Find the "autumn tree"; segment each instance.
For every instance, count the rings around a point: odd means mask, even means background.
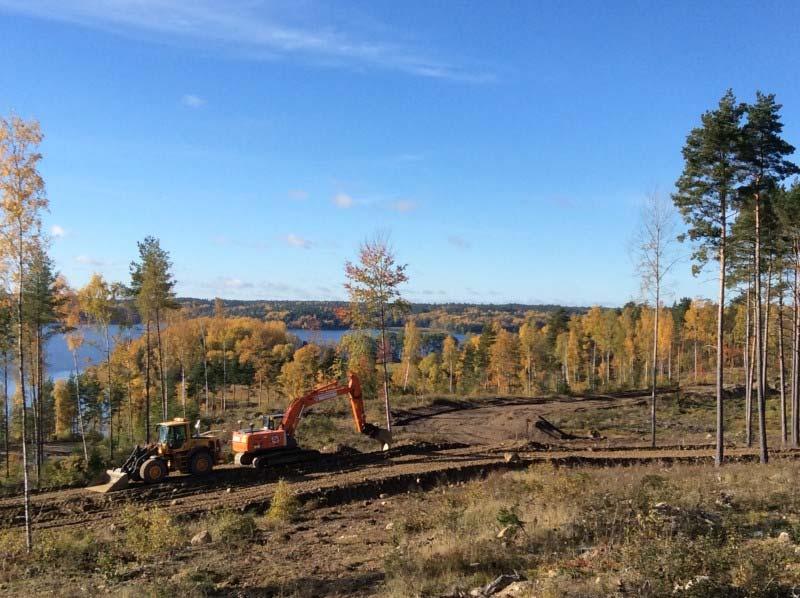
[[[678,260],[674,250],[675,234],[674,210],[658,193],[653,193],[647,199],[642,207],[639,228],[634,242],[635,246],[637,268],[644,294],[653,298],[653,326],[651,372],[652,379],[650,421],[651,446],[656,447],[656,403],[657,369],[659,350],[661,298],[665,278]]]
[[[55,409],[55,434],[58,439],[68,439],[72,436],[73,422],[75,418],[75,409],[67,380],[61,379],[55,381],[54,389]]]
[[[456,340],[452,335],[448,335],[444,340],[442,352],[442,363],[444,370],[447,374],[448,378],[448,390],[451,395],[454,390],[454,381],[458,360],[458,346]]]
[[[503,328],[496,332],[495,340],[490,349],[490,359],[489,370],[499,392],[507,394],[511,392],[517,379],[520,364],[519,349],[519,337]]]
[[[413,318],[407,321],[404,328],[403,339],[403,345],[401,358],[402,370],[402,380],[401,382],[404,393],[409,385],[409,380],[414,381],[417,367],[420,360],[420,355],[421,339],[419,330]]]
[[[349,295],[351,304],[351,316],[354,323],[360,328],[377,328],[380,334],[380,349],[383,373],[384,399],[387,430],[391,431],[391,412],[389,398],[389,385],[388,362],[390,358],[386,336],[387,318],[389,314],[407,311],[407,303],[402,299],[399,287],[408,280],[406,265],[397,263],[394,252],[385,236],[378,235],[372,239],[364,242],[360,245],[358,263],[346,262],[344,271],[348,281],[344,286]]]
[[[689,227],[688,238],[695,244],[693,272],[697,273],[711,259],[716,259],[719,265],[717,329],[716,401],[717,405],[716,422],[717,427],[715,461],[717,466],[722,464],[724,456],[723,352],[724,342],[724,321],[726,274],[726,252],[728,248],[728,235],[737,186],[742,174],[739,158],[742,137],[740,125],[744,110],[736,101],[733,92],[729,90],[720,100],[717,109],[703,113],[700,126],[690,131],[683,149],[684,169],[676,183],[677,190],[672,199]]]
[[[106,384],[106,407],[108,422],[109,443],[110,459],[114,458],[114,438],[113,434],[114,408],[112,401],[112,380],[111,357],[112,347],[111,326],[116,300],[113,291],[112,286],[108,284],[100,274],[94,273],[85,287],[80,290],[78,294],[81,309],[88,317],[101,334],[103,340],[107,371]]]
[[[39,172],[39,164],[42,157],[38,150],[43,138],[38,122],[28,121],[14,116],[9,119],[0,118],[0,203],[2,210],[0,217],[0,255],[5,261],[13,284],[16,288],[18,384],[22,402],[22,449],[26,547],[28,551],[32,551],[32,538],[30,522],[30,496],[27,443],[26,437],[27,423],[24,322],[24,300],[23,289],[26,270],[33,252],[40,244],[41,214],[49,208],[44,182]]]
[[[308,344],[295,351],[293,359],[283,365],[279,380],[289,401],[310,392],[316,384],[321,352],[319,346],[312,344]]]

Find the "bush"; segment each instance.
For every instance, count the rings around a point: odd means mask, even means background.
[[[142,509],[127,507],[122,515],[124,530],[123,546],[134,558],[147,557],[158,554],[171,551],[183,544],[185,540],[185,530],[168,515],[158,508]]]
[[[233,541],[243,539],[251,539],[257,534],[257,526],[253,515],[239,513],[231,510],[224,510],[214,516],[209,525],[211,536],[215,541]]]
[[[291,489],[290,485],[281,479],[278,483],[271,501],[269,509],[266,515],[267,522],[274,524],[288,523],[294,520],[299,512],[300,504],[298,500]]]

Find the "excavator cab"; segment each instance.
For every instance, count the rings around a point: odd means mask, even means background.
[[[283,413],[275,413],[262,416],[263,428],[265,430],[278,430],[283,422]]]

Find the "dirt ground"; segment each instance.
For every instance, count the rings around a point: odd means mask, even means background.
[[[712,448],[701,425],[695,430],[673,430],[660,438],[661,448],[649,449],[642,440],[639,424],[614,435],[613,413],[646,420],[646,394],[622,393],[613,395],[572,398],[517,398],[439,401],[429,406],[397,412],[395,432],[398,443],[388,452],[332,454],[319,461],[265,473],[224,465],[205,480],[173,475],[166,483],[150,487],[140,486],[102,496],[80,488],[38,493],[32,497],[32,515],[35,531],[74,528],[112,530],[127,505],[155,507],[188,523],[221,510],[259,514],[266,511],[280,479],[285,479],[304,506],[301,519],[278,530],[261,532],[255,540],[222,545],[187,546],[167,562],[142,567],[110,582],[101,574],[66,579],[54,589],[50,575],[34,575],[0,585],[0,594],[15,594],[21,591],[65,595],[105,592],[130,595],[159,594],[159,584],[200,576],[210,581],[216,593],[233,595],[362,596],[381,594],[384,560],[393,548],[392,522],[423,493],[446,491],[448,486],[545,461],[557,466],[602,466],[641,463],[712,462]],[[21,528],[24,510],[19,496],[0,499],[0,529]],[[732,447],[727,454],[733,459],[755,459],[753,449]],[[542,416],[564,430],[536,427]],[[788,450],[776,452],[779,457],[796,458],[800,453]],[[603,412],[611,414],[595,420],[585,416]],[[601,429],[589,429],[596,422]]]

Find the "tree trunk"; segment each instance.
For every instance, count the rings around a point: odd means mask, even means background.
[[[155,311],[155,319],[157,338],[158,364],[161,390],[162,406],[162,413],[163,421],[168,421],[169,417],[168,402],[168,391],[166,383],[162,343],[160,325],[160,312],[157,308]]]
[[[768,379],[768,342],[770,326],[771,299],[772,281],[772,261],[768,268],[765,290],[764,328],[762,346],[762,379],[765,394],[769,388]]]
[[[222,405],[222,412],[225,413],[226,409],[226,402],[227,380],[227,354],[226,339],[223,335],[223,376],[222,399],[221,397]]]
[[[4,381],[3,385],[4,423],[4,444],[5,456],[6,478],[10,477],[9,435],[9,420],[8,397],[8,352],[4,350]]]
[[[727,208],[724,196],[721,202],[721,229],[719,253],[719,262],[720,268],[717,325],[717,333],[716,394],[717,409],[716,418],[716,442],[715,465],[718,467],[722,465],[724,457],[724,433],[723,372],[724,309],[725,297],[727,228],[726,215]]]
[[[107,402],[109,426],[109,452],[112,462],[114,458],[114,445],[113,422],[112,386],[111,355],[111,346],[109,328],[108,324],[104,325],[106,352],[107,376],[107,385],[108,389]]]
[[[205,403],[207,416],[210,412],[209,395],[208,372],[208,368],[207,351],[204,328],[201,328],[201,339],[203,351],[204,377]]]
[[[750,297],[751,287],[749,281],[746,293],[745,318],[745,343],[743,361],[745,380],[744,384],[745,388],[745,438],[748,448],[752,443],[751,421],[752,407],[752,360],[750,359],[751,347],[751,321],[750,323],[751,305]]]
[[[387,358],[387,349],[385,331],[385,308],[383,304],[381,304],[380,314],[381,322],[382,355],[384,379],[384,392],[385,412],[387,427],[387,431],[391,433],[391,414],[389,398],[388,373]]]
[[[150,421],[151,398],[150,397],[150,320],[148,317],[146,324],[146,342],[145,365],[145,417],[146,443],[150,444],[151,440]]]
[[[21,401],[22,419],[22,432],[21,437],[23,465],[23,484],[26,547],[28,553],[32,551],[32,539],[30,515],[30,491],[28,471],[28,459],[26,433],[27,429],[27,410],[25,388],[24,351],[23,287],[24,265],[23,230],[22,222],[18,219],[18,255],[18,270],[19,280],[16,305],[18,329],[17,339],[18,343],[18,369]]]
[[[761,250],[760,246],[761,232],[760,193],[755,193],[755,272],[756,282],[755,286],[756,320],[756,352],[757,362],[756,367],[759,428],[759,454],[761,463],[766,464],[769,458],[768,453],[766,431],[766,403],[762,354],[763,339],[762,334],[762,312],[761,307],[762,303],[761,292]]]
[[[784,344],[783,301],[782,273],[780,273],[778,283],[778,351],[779,373],[780,400],[781,433],[782,447],[787,444],[786,412],[785,373]]]
[[[82,411],[80,392],[80,384],[79,379],[80,373],[77,355],[77,349],[72,351],[73,361],[75,372],[76,400],[76,408],[78,416],[79,430],[81,436],[85,461],[88,465],[88,451],[85,436],[85,432]]]
[[[186,418],[186,402],[187,398],[186,391],[186,385],[185,370],[183,360],[181,362],[181,371],[182,393],[182,401],[183,417]]]
[[[791,436],[792,446],[796,448],[800,439],[800,413],[797,408],[800,406],[800,396],[798,396],[798,380],[800,376],[800,282],[798,274],[800,267],[800,243],[795,241],[794,248],[795,258],[794,273],[793,306],[794,317],[793,322],[793,349],[792,372],[792,389]]]
[[[656,391],[657,381],[656,377],[658,340],[659,318],[660,284],[656,280],[656,299],[654,313],[653,343],[652,376],[651,401],[651,415],[650,419],[651,433],[651,446],[656,447]],[[660,273],[658,259],[658,254],[656,257],[656,270]],[[659,277],[657,272],[656,277]]]

